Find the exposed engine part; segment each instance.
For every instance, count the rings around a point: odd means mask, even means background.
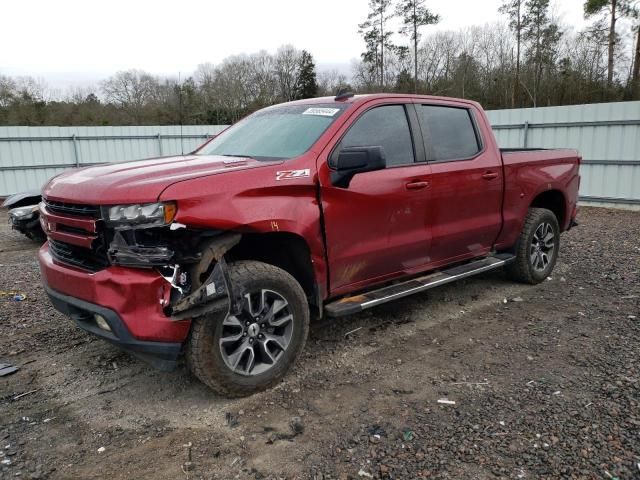
[[[215,265],[209,276],[203,284],[189,295],[180,299],[175,305],[168,307],[165,311],[170,314],[171,318],[177,320],[196,317],[214,311],[229,311],[230,307],[229,299],[231,290],[229,281],[226,274],[227,265],[223,257]]]
[[[136,244],[132,245],[126,242],[121,231],[115,231],[113,239],[109,246],[107,254],[110,261],[115,264],[142,267],[151,267],[160,264],[166,264],[170,263],[174,256],[174,251],[165,246],[148,246]]]
[[[159,268],[158,270],[165,280],[182,295],[189,293],[190,289],[190,281],[188,273],[184,271],[181,271],[180,265],[174,264],[176,265]]]
[[[230,233],[206,240],[201,250],[202,255],[200,261],[188,270],[188,278],[191,282],[191,293],[186,296],[181,296],[174,302],[172,298],[171,305],[164,310],[171,318],[177,320],[201,315],[213,311],[227,311],[238,302],[234,295],[228,275],[224,254],[240,241],[241,234]],[[174,275],[181,275],[177,267],[174,271]],[[170,283],[174,286],[177,277],[174,277]]]
[[[107,255],[111,264],[141,268],[155,268],[172,287],[169,298],[160,300],[166,315],[172,319],[177,320],[201,315],[216,310],[227,310],[238,301],[233,298],[223,255],[240,241],[241,235],[237,233],[226,233],[219,231],[198,231],[179,227],[175,229],[165,227],[157,228],[142,227],[112,231],[105,231],[108,246]]]
[[[204,242],[223,236],[223,232],[211,230],[200,231],[183,228],[176,231],[166,227],[143,227],[114,230],[105,228],[100,235],[100,240],[105,246],[105,252],[111,264],[132,267],[143,268],[155,267],[161,269],[171,268],[176,264],[181,264],[186,271],[185,265],[198,263],[202,257],[201,246]],[[162,271],[163,276],[170,276],[173,274]]]

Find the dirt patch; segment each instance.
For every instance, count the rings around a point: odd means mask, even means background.
[[[0,291],[24,293],[27,299],[17,303],[8,294],[0,297],[0,361],[20,365],[20,371],[0,380],[0,478],[302,478],[325,479],[368,478],[640,478],[640,213],[598,209],[582,209],[580,227],[562,236],[561,258],[551,279],[535,287],[510,283],[501,272],[487,274],[340,320],[316,322],[301,361],[280,386],[247,399],[229,400],[216,397],[182,367],[172,373],[162,373],[76,328],[71,321],[54,311],[41,289],[35,256],[37,247],[4,227],[0,232]]]

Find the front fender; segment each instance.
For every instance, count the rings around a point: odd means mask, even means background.
[[[317,182],[310,154],[287,162],[287,170],[305,169],[310,171],[309,177],[299,177],[276,180],[279,171],[283,169],[283,165],[273,165],[251,171],[225,173],[214,178],[201,178],[175,184],[167,188],[158,200],[175,200],[178,205],[175,221],[193,228],[218,230],[241,233],[262,233],[287,232],[301,237],[308,245],[316,281],[323,294],[326,289],[327,271],[319,204],[317,198]]]

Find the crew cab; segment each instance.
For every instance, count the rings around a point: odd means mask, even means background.
[[[310,318],[347,315],[468,276],[503,267],[515,280],[535,284],[547,278],[558,258],[560,234],[576,224],[580,157],[575,150],[500,150],[480,104],[466,100],[428,96],[384,94],[362,95],[345,94],[274,105],[244,118],[191,154],[101,165],[68,171],[51,179],[43,189],[39,217],[48,239],[38,254],[45,289],[55,307],[73,318],[80,327],[128,350],[163,369],[172,369],[182,355],[196,376],[219,393],[229,396],[247,395],[276,384],[298,358],[306,341]]]

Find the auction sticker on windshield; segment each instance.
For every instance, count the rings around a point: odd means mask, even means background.
[[[331,117],[341,110],[337,108],[324,108],[314,107],[306,109],[303,113],[305,115],[309,115],[326,116]]]

